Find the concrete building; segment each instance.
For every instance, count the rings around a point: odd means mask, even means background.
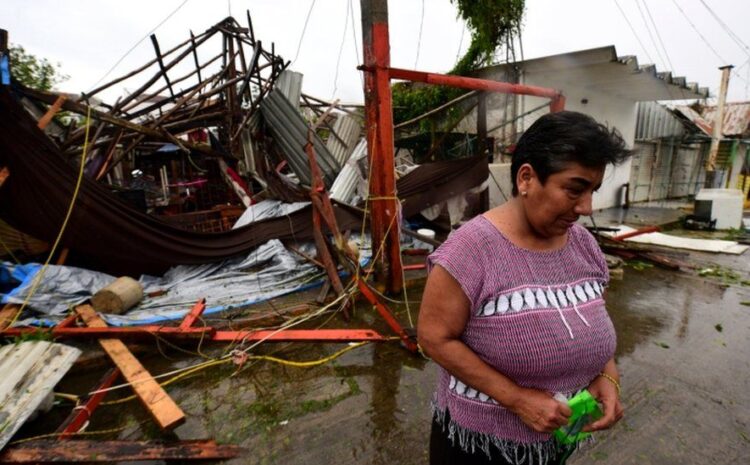
[[[494,66],[477,71],[476,77],[559,89],[566,96],[566,109],[583,112],[606,124],[619,130],[630,147],[635,147],[638,102],[706,99],[709,91],[668,72],[657,72],[654,65],[640,65],[634,56],[618,57],[614,45]],[[487,135],[494,139],[496,154],[511,146],[530,124],[549,111],[548,100],[539,97],[494,94],[486,96]],[[631,180],[631,161],[619,167],[606,170],[604,187],[594,197],[594,209],[601,209],[620,205],[622,196],[622,186]],[[506,196],[510,194],[507,165],[502,164],[491,167],[495,179],[490,180],[490,206],[504,201],[500,189]],[[477,123],[476,108],[456,126],[455,131],[476,133]]]

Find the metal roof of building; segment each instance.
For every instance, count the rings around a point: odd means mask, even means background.
[[[614,45],[532,59],[513,63],[509,65],[521,70],[525,73],[546,76],[548,82],[555,82],[557,87],[565,94],[565,86],[569,83],[571,87],[579,87],[583,85],[593,90],[626,99],[636,101],[704,99],[709,97],[708,89],[692,82],[688,82],[685,77],[675,76],[669,71],[659,72],[653,64],[640,64],[636,56],[618,56]],[[483,76],[505,70],[509,64],[501,64],[480,70],[478,74]]]
[[[0,450],[5,446],[15,433],[23,424],[44,402],[52,392],[53,388],[70,368],[81,353],[79,349],[61,344],[44,341],[28,341],[5,345],[0,348],[0,398]]]
[[[724,137],[745,137],[750,136],[750,102],[730,102],[725,105],[723,118],[722,133]],[[678,105],[673,107],[673,111],[678,112],[680,116],[692,123],[695,127],[703,132],[707,135],[712,135],[714,120],[716,116],[717,106],[706,106],[692,107],[684,105]]]

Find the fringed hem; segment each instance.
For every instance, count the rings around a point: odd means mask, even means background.
[[[553,438],[543,442],[525,444],[495,437],[487,434],[469,430],[457,424],[452,418],[446,422],[447,409],[441,409],[432,403],[433,417],[443,430],[448,432],[448,438],[454,445],[458,444],[463,451],[472,454],[482,450],[491,460],[493,449],[500,453],[505,460],[513,464],[544,465],[561,454],[572,452],[571,447],[559,445]],[[572,446],[572,449],[577,449],[581,443]]]

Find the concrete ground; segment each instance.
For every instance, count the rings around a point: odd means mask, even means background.
[[[610,431],[597,434],[597,441],[579,452],[569,463],[579,465],[595,463],[681,465],[748,463],[750,453],[750,284],[750,263],[748,251],[742,256],[689,253],[679,259],[695,264],[696,268],[676,272],[636,265],[625,269],[623,280],[611,282],[607,305],[618,334],[617,359],[622,378],[625,419]],[[434,363],[406,352],[395,341],[355,348],[330,363],[311,368],[298,368],[267,362],[249,362],[242,371],[228,365],[201,372],[168,387],[169,393],[185,411],[189,420],[172,434],[182,439],[210,438],[247,447],[247,454],[229,464],[426,464],[430,417],[430,403],[436,372]],[[119,428],[117,434],[100,437],[114,439],[164,438],[136,402],[104,406],[94,415],[89,431]],[[270,344],[252,353],[264,353],[291,360],[315,360],[347,347],[343,344]],[[152,357],[140,356],[152,373],[162,373],[202,361],[195,348],[182,349],[195,354],[191,356],[162,344]],[[352,327],[374,327],[388,335],[388,330],[370,306],[358,305]],[[102,373],[98,371],[65,379],[60,391],[85,392]],[[26,435],[45,433],[59,423],[48,417],[27,429]],[[411,316],[415,321],[420,289],[410,290]],[[200,348],[203,355],[220,356],[226,347]],[[404,305],[394,305],[401,322],[409,319]],[[711,276],[699,276],[698,270],[712,268]],[[327,326],[346,327],[336,317]]]

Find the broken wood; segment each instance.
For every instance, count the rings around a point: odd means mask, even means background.
[[[162,430],[171,430],[185,421],[185,415],[179,407],[143,366],[119,339],[99,339],[100,344],[120,370],[125,378]],[[108,325],[99,317],[90,305],[80,305],[75,309],[88,327],[103,328]]]
[[[61,108],[63,103],[67,98],[63,95],[59,95],[52,105],[51,105],[46,113],[39,120],[37,124],[37,128],[44,130],[51,121],[54,116],[59,112]]]
[[[212,440],[193,440],[164,443],[152,441],[111,441],[71,440],[63,442],[42,439],[9,446],[0,455],[0,463],[16,464],[21,463],[78,462],[112,462],[162,460],[217,460],[235,458],[244,450],[236,445],[218,445]]]
[[[143,287],[139,282],[128,276],[122,276],[117,279],[95,293],[91,299],[91,304],[97,312],[116,314],[122,314],[140,302],[143,298]]]

